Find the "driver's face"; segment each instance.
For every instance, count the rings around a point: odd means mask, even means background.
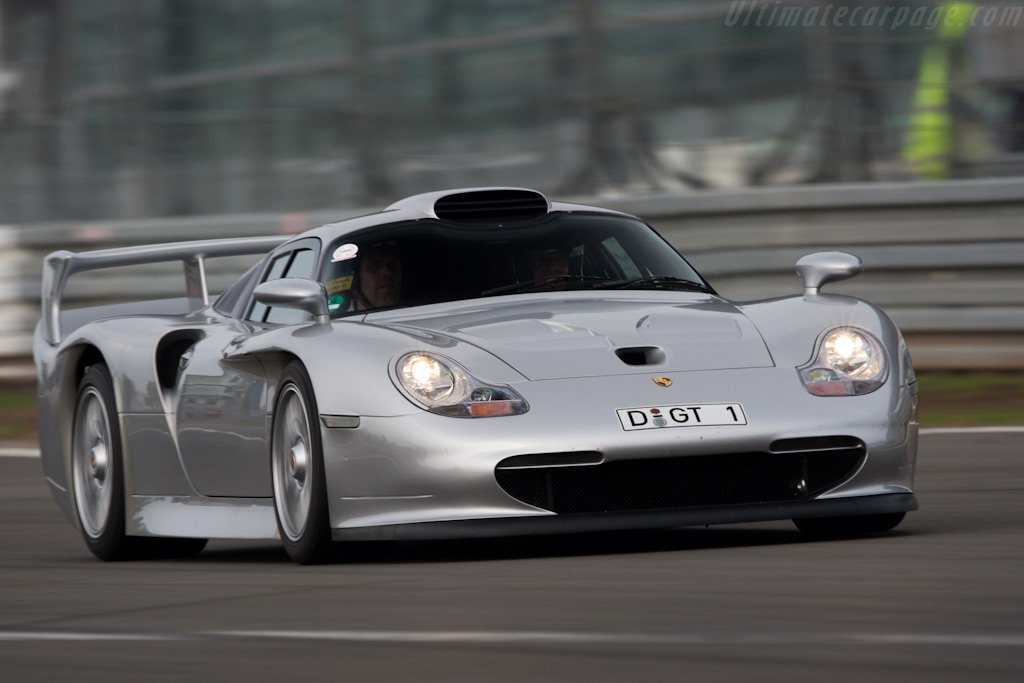
[[[361,256],[359,276],[360,289],[363,295],[372,306],[377,308],[388,307],[397,305],[401,286],[401,264],[399,255],[397,250],[392,248],[378,248],[370,251]]]

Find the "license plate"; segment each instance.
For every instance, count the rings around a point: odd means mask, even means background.
[[[737,403],[718,403],[714,404],[690,404],[618,409],[616,413],[624,430],[628,431],[680,427],[746,425],[747,421],[741,405]]]

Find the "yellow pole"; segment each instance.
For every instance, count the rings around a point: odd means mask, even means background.
[[[942,5],[942,18],[938,26],[940,42],[927,46],[923,52],[903,154],[904,159],[920,177],[928,179],[944,179],[950,176],[953,153],[953,136],[949,86],[952,41],[962,39],[968,28],[968,24],[974,5],[968,2],[947,2]]]

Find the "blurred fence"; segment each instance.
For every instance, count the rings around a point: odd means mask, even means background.
[[[962,14],[947,26],[939,0],[0,0],[0,221],[10,223],[284,211],[376,204],[394,196],[465,185],[526,185],[554,194],[590,194],[611,189],[648,193],[780,184],[1006,176],[1024,172],[1024,6],[1020,0],[956,3]]]
[[[758,189],[730,192],[709,192],[694,196],[658,195],[627,199],[583,198],[577,200],[629,211],[646,219],[700,270],[725,297],[738,301],[799,293],[802,287],[793,267],[800,256],[816,250],[843,250],[859,255],[866,263],[865,273],[849,281],[828,285],[827,291],[863,297],[883,306],[905,333],[919,368],[1024,368],[1024,180],[992,179],[934,183],[889,183]],[[83,223],[59,223],[0,228],[0,356],[24,356],[30,353],[32,330],[39,315],[41,265],[44,254],[57,249],[83,250],[182,240],[296,232],[368,211],[339,210],[297,214],[259,214]],[[180,295],[183,281],[180,264],[100,271],[74,279],[68,289],[69,306]],[[211,291],[217,291],[245,268],[245,258],[209,263]]]

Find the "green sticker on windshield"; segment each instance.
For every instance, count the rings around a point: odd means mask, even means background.
[[[328,298],[328,306],[329,312],[333,312],[337,310],[343,306],[345,302],[345,297],[342,295],[335,295]]]

